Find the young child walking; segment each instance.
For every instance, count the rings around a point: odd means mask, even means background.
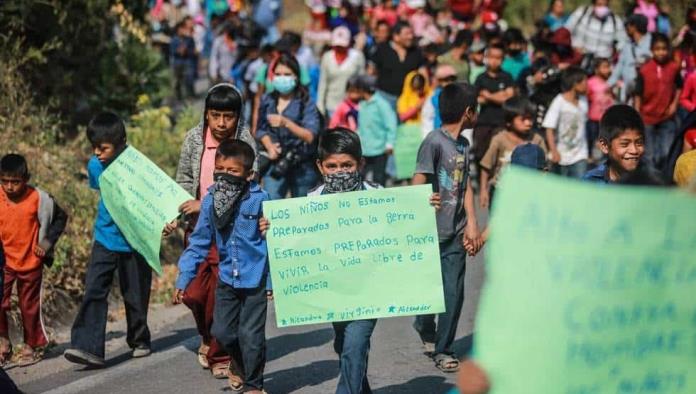
[[[363,76],[362,91],[362,99],[358,119],[358,133],[360,137],[366,163],[363,170],[363,176],[371,175],[374,182],[383,186],[386,182],[386,170],[388,157],[393,153],[393,149],[396,138],[398,122],[396,113],[388,101],[376,92],[376,81],[374,77]]]
[[[595,162],[601,158],[601,153],[598,148],[596,143],[599,135],[599,123],[602,117],[609,107],[615,103],[615,98],[608,80],[612,73],[612,65],[608,58],[596,58],[594,68],[594,75],[588,79],[588,83],[587,96],[589,104],[588,120],[586,130],[589,160]]]
[[[437,368],[444,372],[453,372],[458,370],[459,362],[451,347],[454,340],[464,299],[465,244],[472,245],[472,253],[478,252],[481,242],[475,212],[473,191],[469,175],[468,157],[469,145],[468,140],[461,135],[463,129],[470,129],[476,124],[477,92],[473,87],[457,84],[452,84],[443,88],[439,100],[439,109],[443,124],[441,128],[430,132],[421,145],[418,153],[417,166],[412,182],[415,185],[431,183],[440,199],[440,207],[436,214],[445,304],[446,311],[438,315],[437,327],[434,314],[417,316],[414,325],[428,352],[432,353],[433,359]]]
[[[329,123],[329,128],[342,127],[357,132],[358,127],[359,103],[362,97],[362,77],[358,76],[354,76],[349,79],[346,84],[346,92],[344,100],[338,104],[331,117]]]
[[[540,146],[545,153],[547,149],[544,140],[539,134],[532,132],[533,118],[535,114],[535,108],[526,98],[514,97],[505,102],[503,106],[505,114],[506,129],[494,136],[489,147],[480,164],[482,169],[480,177],[480,204],[483,209],[489,208],[494,194],[496,185],[502,170],[510,163],[513,151],[517,146],[527,143],[532,143]]]
[[[617,183],[627,174],[637,171],[640,167],[645,166],[641,161],[645,153],[645,127],[640,115],[635,109],[627,105],[616,105],[607,110],[600,122],[598,142],[602,153],[607,157],[606,161],[584,175],[583,179],[598,183]]]
[[[271,198],[253,179],[255,175],[253,169],[255,158],[254,149],[248,144],[239,140],[225,140],[218,145],[215,156],[214,182],[201,202],[200,213],[196,226],[189,239],[189,244],[179,260],[179,273],[173,298],[175,304],[182,303],[187,290],[198,273],[198,268],[206,259],[213,244],[217,245],[219,260],[219,276],[215,293],[214,315],[211,332],[230,358],[229,385],[234,392],[263,393],[263,376],[266,359],[265,325],[268,299],[272,298],[266,242],[259,225],[262,214],[262,203]]]
[[[94,240],[86,275],[83,299],[71,330],[71,347],[64,352],[64,357],[69,361],[94,367],[103,367],[105,363],[105,335],[108,307],[107,301],[114,275],[117,270],[120,288],[126,310],[127,330],[126,340],[134,358],[150,356],[151,350],[151,339],[147,321],[152,275],[151,269],[143,257],[131,247],[114,221],[100,197],[94,227]],[[90,187],[96,190],[100,190],[100,177],[103,172],[127,147],[127,137],[124,123],[117,115],[109,112],[103,112],[93,118],[87,128],[87,137],[93,148],[94,155],[90,159],[87,165]]]
[[[588,150],[585,130],[588,110],[587,102],[582,97],[587,91],[587,77],[584,71],[578,67],[572,66],[562,72],[561,79],[561,85],[562,93],[556,96],[552,102],[545,116],[542,127],[546,129],[546,138],[550,154],[550,160],[554,167],[554,172],[567,177],[581,178],[587,169]]]
[[[41,294],[43,265],[52,265],[54,246],[66,227],[67,215],[50,195],[41,189],[28,185],[31,177],[25,157],[17,154],[7,154],[0,161],[0,180],[2,187],[0,194],[0,238],[4,263],[2,273],[4,285],[0,315],[0,367],[6,366],[12,357],[12,345],[9,338],[9,331],[7,314],[11,308],[11,295],[15,282],[17,288],[19,307],[21,313],[25,345],[22,350],[18,366],[27,366],[39,362],[42,358],[41,348],[48,344],[41,314]]]
[[[683,84],[679,65],[672,60],[670,39],[666,36],[659,33],[652,34],[651,49],[653,58],[641,67],[639,71],[634,99],[634,106],[640,113],[646,125],[645,135],[646,161],[656,168],[660,169],[667,158],[673,141],[676,137],[677,126],[676,119],[676,113]]]

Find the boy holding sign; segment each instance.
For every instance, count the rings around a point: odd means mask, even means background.
[[[150,355],[150,332],[147,324],[147,320],[152,274],[151,269],[141,254],[135,251],[125,238],[100,198],[95,222],[94,241],[86,276],[85,291],[81,305],[72,327],[71,336],[71,347],[65,351],[64,356],[69,361],[94,367],[104,367],[105,334],[108,306],[107,298],[111,287],[114,273],[117,269],[120,287],[126,310],[127,324],[127,342],[131,349],[133,358],[144,357]],[[92,119],[87,129],[87,137],[93,147],[94,154],[87,165],[90,187],[100,191],[100,176],[126,147],[126,132],[124,122],[116,115],[105,111]]]
[[[464,298],[465,255],[465,246],[475,254],[481,248],[481,241],[475,213],[473,191],[468,174],[468,162],[469,142],[462,135],[462,131],[474,127],[477,117],[477,97],[475,89],[468,85],[452,84],[443,88],[440,96],[439,109],[443,123],[442,127],[428,134],[419,149],[416,172],[411,183],[415,185],[431,183],[441,199],[441,207],[436,214],[446,311],[438,316],[438,323],[436,328],[435,315],[418,315],[413,326],[419,334],[428,352],[432,354],[437,368],[444,372],[453,372],[459,369],[459,361],[450,348],[453,343]]]
[[[231,358],[229,379],[230,387],[236,392],[243,390],[254,393],[261,393],[263,389],[263,373],[265,365],[265,331],[267,299],[272,299],[266,242],[259,228],[259,220],[262,215],[262,202],[270,199],[268,194],[254,181],[253,167],[255,155],[251,145],[239,140],[227,140],[220,143],[216,151],[214,182],[201,202],[200,215],[187,247],[179,261],[179,274],[173,299],[174,304],[182,304],[187,289],[197,275],[199,266],[205,261],[213,244],[217,245],[219,256],[219,275],[215,296],[213,323],[211,333]],[[243,365],[244,371],[236,371],[236,365]]]

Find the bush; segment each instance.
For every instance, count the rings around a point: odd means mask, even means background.
[[[5,52],[11,49],[30,54],[18,69],[34,94],[34,102],[58,112],[68,120],[70,134],[75,135],[78,125],[86,123],[94,112],[104,109],[114,110],[126,118],[134,111],[138,96],[146,93],[156,105],[169,94],[171,83],[171,74],[158,51],[152,49],[146,41],[146,30],[144,26],[145,4],[141,1],[95,0],[7,0],[0,3],[0,24],[3,28],[0,34],[0,51]]]

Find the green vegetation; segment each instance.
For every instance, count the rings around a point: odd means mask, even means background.
[[[0,32],[0,90],[4,92],[0,99],[0,155],[11,152],[23,154],[29,162],[33,183],[54,195],[70,217],[66,231],[57,246],[54,266],[45,270],[43,308],[48,320],[70,323],[73,314],[68,312],[76,306],[82,295],[85,272],[91,248],[93,225],[98,195],[88,187],[85,167],[91,153],[91,148],[85,138],[84,127],[91,116],[101,110],[111,110],[120,114],[127,122],[130,143],[137,147],[173,177],[176,168],[180,147],[186,131],[199,121],[200,111],[188,106],[177,115],[161,102],[171,94],[171,75],[159,52],[148,44],[143,24],[145,2],[139,1],[131,3],[105,0],[11,0],[0,3],[0,25],[9,27]],[[164,261],[175,262],[181,247],[181,240],[172,236],[163,247]],[[172,280],[171,271],[167,277],[155,280],[155,288],[164,291]]]

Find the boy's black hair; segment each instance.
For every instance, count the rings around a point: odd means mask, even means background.
[[[502,37],[503,41],[506,46],[515,43],[526,43],[527,41],[522,31],[518,28],[513,27],[506,30]]]
[[[527,98],[520,96],[515,96],[505,101],[502,107],[504,111],[505,115],[505,121],[507,124],[511,124],[517,116],[524,116],[533,117],[536,112],[535,108],[531,102]]]
[[[636,130],[643,136],[645,132],[645,125],[638,111],[631,106],[623,104],[611,106],[601,118],[599,128],[599,138],[609,143],[627,130]]]
[[[440,50],[440,48],[437,44],[433,43],[426,44],[428,45],[423,46],[421,50],[423,54],[438,54]]]
[[[443,124],[455,124],[460,122],[467,109],[471,109],[475,112],[478,105],[477,98],[477,92],[471,85],[463,83],[453,83],[443,88],[440,94],[439,105],[440,116]]]
[[[360,78],[360,88],[358,88],[364,92],[371,94],[375,93],[377,88],[377,81],[376,77],[369,75],[365,74],[367,75],[362,75],[358,78]]]
[[[465,43],[468,48],[472,44],[474,37],[473,33],[467,29],[463,29],[458,31],[454,39],[452,47],[461,47]]]
[[[506,52],[506,48],[501,44],[499,43],[495,43],[488,46],[487,47],[485,53],[486,57],[488,55],[490,51],[495,49],[499,50],[503,53],[503,57],[504,56]]]
[[[86,130],[87,137],[91,144],[94,146],[104,143],[108,143],[113,144],[116,149],[122,148],[127,142],[125,125],[119,116],[112,112],[102,112],[93,117]]]
[[[575,85],[580,82],[587,78],[587,75],[583,69],[579,67],[575,66],[571,66],[564,70],[561,74],[561,92],[567,92],[572,90]]]
[[[662,33],[654,32],[656,33],[652,33],[651,45],[651,49],[658,43],[663,43],[667,46],[668,50],[671,50],[671,42],[669,38],[669,37]]]
[[[209,91],[205,101],[205,107],[206,111],[211,109],[219,111],[234,111],[238,116],[242,106],[243,100],[238,90],[228,85],[220,85],[214,87]]]
[[[608,58],[602,57],[598,57],[593,60],[593,70],[597,70],[602,64],[607,63],[611,64],[610,60]]]
[[[346,92],[353,89],[358,90],[363,90],[362,82],[362,78],[358,75],[354,75],[347,80],[346,85]]]
[[[26,180],[28,180],[30,176],[27,163],[25,158],[21,155],[17,154],[7,154],[0,159],[0,175],[9,176],[13,176],[20,177]]]
[[[357,133],[345,128],[338,127],[336,128],[326,130],[320,137],[318,145],[318,160],[323,161],[333,154],[346,154],[350,156],[358,162],[362,159],[362,151],[360,139]]]
[[[216,151],[215,159],[233,158],[240,159],[246,171],[252,171],[255,158],[255,154],[253,148],[246,142],[236,139],[229,140],[226,140],[220,143]]]

